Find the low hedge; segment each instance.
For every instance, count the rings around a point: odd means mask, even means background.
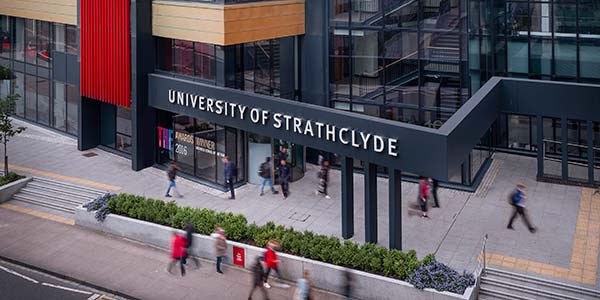
[[[175,228],[183,228],[187,221],[193,223],[197,232],[209,236],[217,226],[223,228],[227,234],[228,239],[264,248],[268,241],[274,239],[279,241],[282,252],[323,262],[382,275],[402,280],[408,279],[418,268],[435,260],[432,254],[427,255],[422,261],[418,260],[415,250],[404,252],[397,250],[390,250],[374,244],[367,243],[360,245],[349,240],[341,241],[338,238],[315,234],[309,231],[300,232],[293,229],[275,225],[272,221],[263,225],[249,224],[246,218],[240,214],[217,212],[213,210],[184,207],[179,207],[174,201],[168,202],[127,194],[120,194],[109,199],[107,209],[112,213]]]
[[[26,177],[24,176],[22,176],[12,172],[9,172],[8,174],[4,176],[0,176],[0,186],[2,186],[18,180],[19,180]]]

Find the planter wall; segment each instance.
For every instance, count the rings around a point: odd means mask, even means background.
[[[445,300],[456,299],[473,300],[477,299],[476,286],[466,289],[464,296],[447,292],[440,292],[428,289],[418,290],[409,283],[360,271],[350,270],[353,274],[354,296],[360,299],[395,300],[399,299],[432,300]],[[79,226],[124,237],[168,250],[173,229],[168,227],[113,214],[109,214],[103,223],[95,221],[94,212],[87,212],[83,207],[78,207],[75,212],[75,223]],[[294,281],[302,276],[303,270],[309,270],[314,287],[320,289],[336,293],[342,293],[341,286],[345,268],[304,258],[286,254],[279,254],[280,264],[280,270],[284,279]],[[214,243],[211,237],[194,233],[190,254],[201,258],[214,259]],[[233,247],[243,248],[245,253],[245,261],[244,268],[250,269],[256,257],[263,255],[265,249],[235,242],[228,242],[228,258],[225,262],[231,265],[233,256]],[[181,230],[177,230],[181,235],[185,232]]]
[[[28,182],[32,180],[32,177],[25,177],[25,178],[18,180],[2,186],[0,186],[0,203],[6,202],[7,201],[11,199],[13,195],[17,193],[20,189],[27,185]]]

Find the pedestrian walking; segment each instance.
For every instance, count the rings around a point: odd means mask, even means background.
[[[277,153],[276,158],[276,162],[278,162],[282,160],[287,160],[288,156],[287,148],[285,146],[281,148],[280,152]]]
[[[221,227],[217,227],[215,230],[215,245],[216,267],[216,272],[222,274],[221,265],[222,261],[225,259],[226,255],[227,247],[226,238],[224,232],[224,231]]]
[[[329,179],[329,162],[325,160],[324,160],[321,165],[321,169],[318,174],[319,182],[318,188],[316,192],[317,195],[321,195],[325,197],[326,199],[330,199],[331,198],[328,194],[327,190]]]
[[[175,162],[171,162],[169,165],[167,172],[168,179],[169,181],[169,185],[165,194],[165,197],[171,197],[170,193],[171,189],[173,189],[175,193],[175,195],[179,198],[183,197],[183,195],[179,193],[178,189],[177,189],[175,180],[176,180],[177,173],[180,169],[181,170]]]
[[[185,226],[184,229],[186,232],[185,238],[186,242],[185,254],[183,258],[183,263],[187,265],[188,261],[189,258],[192,263],[191,267],[192,265],[195,269],[199,267],[199,261],[195,258],[190,256],[192,243],[193,241],[193,234],[195,231],[194,225],[190,222],[188,221]]]
[[[296,290],[294,294],[294,300],[307,300],[312,299],[311,294],[311,289],[310,274],[308,270],[303,271],[303,277],[299,278],[297,282],[297,286]]]
[[[257,256],[255,260],[255,262],[252,268],[253,278],[252,287],[249,294],[248,299],[248,300],[252,300],[252,296],[254,292],[257,288],[261,290],[263,294],[265,299],[269,300],[268,294],[266,289],[264,285],[265,275],[263,267],[261,261],[261,257]]]
[[[264,196],[264,188],[267,183],[268,183],[272,193],[275,194],[279,193],[275,189],[273,185],[273,181],[272,179],[270,157],[266,157],[265,162],[264,162],[260,165],[258,175],[263,179],[262,182],[260,192],[260,196]]]
[[[264,258],[266,268],[266,272],[264,280],[264,287],[268,289],[272,287],[268,282],[268,278],[272,270],[274,270],[278,278],[281,278],[280,272],[278,266],[279,260],[276,253],[276,249],[279,243],[273,240],[267,243],[267,249],[265,253]]]
[[[437,193],[439,185],[439,184],[438,180],[431,178],[429,178],[430,183],[432,188],[432,197],[434,201],[432,207],[438,208],[440,207],[438,197],[438,193]]]
[[[280,160],[280,165],[278,170],[279,174],[279,178],[281,186],[282,192],[284,198],[287,198],[289,194],[289,182],[291,175],[291,171],[289,166],[287,165],[286,160]]]
[[[234,178],[237,176],[236,167],[234,163],[230,161],[228,156],[225,156],[222,160],[224,167],[224,174],[226,186],[230,191],[231,195],[229,199],[233,200],[234,198],[235,200],[234,183]]]
[[[422,212],[421,216],[425,218],[429,218],[427,213],[428,209],[427,205],[428,205],[429,190],[429,186],[425,178],[421,177],[419,181],[419,197],[418,201],[420,205],[421,211]]]
[[[509,203],[513,206],[514,210],[507,227],[508,229],[515,230],[512,226],[513,221],[520,215],[531,233],[535,233],[536,229],[529,220],[526,210],[525,205],[525,201],[527,197],[525,193],[526,186],[522,183],[518,183],[516,188],[509,197]]]
[[[186,251],[187,243],[184,237],[177,234],[177,232],[173,231],[171,245],[171,257],[172,259],[168,266],[167,271],[171,274],[172,267],[179,262],[180,266],[181,274],[182,278],[185,275],[184,258],[186,255]]]

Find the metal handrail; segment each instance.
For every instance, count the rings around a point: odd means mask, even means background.
[[[486,257],[486,246],[488,238],[488,234],[486,232],[483,237],[482,243],[481,250],[477,258],[481,257],[481,261],[477,264],[475,272],[475,276],[478,277],[483,275],[487,266]]]

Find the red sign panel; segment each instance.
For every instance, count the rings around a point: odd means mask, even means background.
[[[234,264],[243,267],[245,267],[245,249],[241,247],[233,246],[233,260]]]

